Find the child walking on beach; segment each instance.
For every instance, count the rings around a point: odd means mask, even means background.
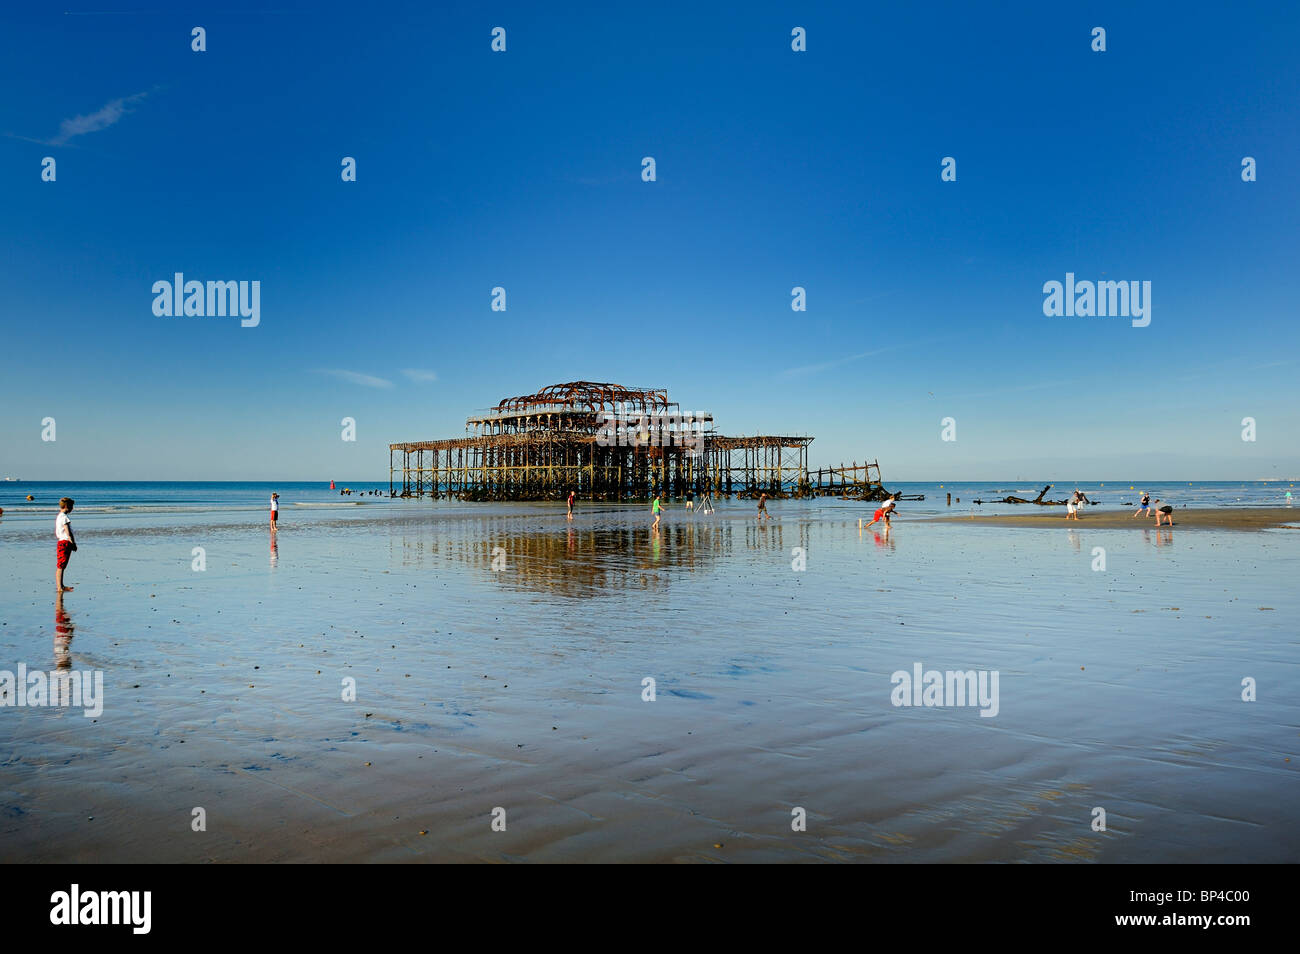
[[[60,511],[56,519],[56,588],[59,593],[71,591],[74,587],[64,585],[64,573],[72,552],[78,550],[70,523],[69,515],[74,507],[74,501],[70,498],[65,497],[60,500]]]
[[[270,508],[270,529],[274,531],[278,529],[277,525],[278,517],[278,493],[271,493]]]
[[[575,493],[571,488],[567,500],[567,506],[568,510],[567,515],[567,519],[571,520],[573,518],[573,514],[575,501]]]
[[[759,498],[757,510],[757,516],[760,521],[764,518],[771,519],[770,515],[767,511],[766,507],[767,493],[762,493]]]
[[[658,531],[661,515],[661,504],[659,495],[657,494],[653,497],[652,508],[654,519],[652,530]]]

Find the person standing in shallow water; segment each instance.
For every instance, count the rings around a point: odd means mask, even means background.
[[[60,511],[56,519],[56,588],[59,593],[71,591],[74,587],[64,585],[64,573],[72,554],[77,548],[69,517],[74,507],[74,501],[70,498],[65,497],[60,500]]]
[[[652,529],[658,531],[661,515],[661,504],[660,497],[657,493],[653,498],[652,507],[652,511],[654,518]]]
[[[575,492],[571,489],[567,499],[567,506],[568,510],[567,515],[567,519],[571,520],[573,516],[575,501]]]
[[[770,515],[767,511],[766,506],[767,497],[766,493],[762,493],[759,498],[757,510],[758,518],[760,521],[764,518],[771,519]]]
[[[278,522],[278,493],[272,493],[270,503],[270,528],[273,532],[278,529],[277,520]]]

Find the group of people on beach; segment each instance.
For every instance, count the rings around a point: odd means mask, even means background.
[[[1146,514],[1155,514],[1155,526],[1160,526],[1163,520],[1169,526],[1173,525],[1172,517],[1173,507],[1166,504],[1162,506],[1159,498],[1152,502],[1149,492],[1142,491],[1141,504],[1137,511],[1131,516],[1135,517]]]
[[[687,512],[706,514],[714,514],[711,492],[706,490],[702,496],[698,512],[695,506],[695,494],[693,490],[686,493],[685,508]],[[660,494],[656,493],[652,500],[652,513],[653,517],[652,530],[658,531],[663,511],[663,506]],[[767,494],[762,492],[758,501],[757,516],[760,522],[764,519],[772,519],[766,508]]]
[[[1155,514],[1156,527],[1165,524],[1169,526],[1173,525],[1172,517],[1173,507],[1167,504],[1162,504],[1160,498],[1152,501],[1149,492],[1143,491],[1141,495],[1141,503],[1138,509],[1132,516]],[[1084,492],[1076,489],[1067,503],[1067,510],[1066,519],[1078,520],[1083,507],[1091,503]]]
[[[658,531],[664,508],[660,494],[656,493],[652,499],[651,507],[653,519],[652,529]],[[573,520],[577,492],[570,490],[567,499],[567,511],[566,520]],[[710,514],[714,512],[711,495],[706,492],[702,498],[700,507],[698,512]],[[689,512],[696,512],[694,491],[688,491],[686,495],[685,509]],[[766,495],[764,494],[759,504],[760,518],[766,514],[765,508]]]
[[[686,493],[685,508],[688,512],[697,512],[707,514],[714,513],[711,493],[705,492],[701,499],[700,508],[696,511],[694,490]],[[892,494],[876,511],[872,524],[884,519],[887,528],[895,505],[895,499]],[[652,529],[658,531],[664,510],[661,494],[657,493],[652,497],[651,508],[653,520]],[[761,492],[757,502],[757,518],[760,522],[773,519],[767,508],[768,494]],[[574,491],[570,490],[567,499],[567,520],[573,519],[576,496]]]
[[[1071,519],[1078,520],[1082,507],[1091,503],[1084,492],[1076,489],[1067,503],[1067,512],[1066,519]]]
[[[70,519],[75,503],[72,498],[64,497],[59,502],[60,507],[55,526],[56,548],[56,587],[59,593],[73,590],[63,580],[71,555],[77,547]],[[1173,507],[1150,498],[1150,494],[1144,491],[1141,498],[1141,507],[1132,515],[1155,514],[1156,526],[1173,525],[1172,517]],[[883,520],[888,534],[896,507],[896,495],[890,495],[875,511],[868,528]],[[1083,491],[1075,490],[1067,505],[1067,519],[1079,520],[1079,510],[1090,502]],[[274,492],[270,495],[270,529],[274,534],[278,529],[279,494]],[[662,517],[663,507],[660,494],[655,494],[652,501],[653,529],[657,532]],[[767,510],[767,493],[761,493],[757,505],[757,516],[760,522],[771,517]],[[577,492],[570,490],[567,500],[567,520],[573,520]],[[713,513],[711,495],[707,493],[702,497],[700,513]],[[695,512],[694,491],[687,493],[686,511]]]

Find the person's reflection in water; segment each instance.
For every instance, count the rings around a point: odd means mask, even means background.
[[[1157,529],[1155,543],[1156,547],[1163,546],[1171,546],[1173,541],[1172,529],[1165,529],[1163,530]]]
[[[270,534],[270,564],[271,568],[275,568],[278,563],[278,550],[277,533],[273,528]]]
[[[873,530],[872,533],[876,546],[882,549],[887,548],[891,550],[895,549],[895,542],[891,535],[890,529],[886,526],[883,535],[878,531]]]
[[[56,593],[54,649],[56,668],[61,669],[70,668],[71,664],[70,643],[75,627],[69,615],[64,609],[63,592]]]
[[[567,548],[569,553],[573,553],[575,549],[575,538],[574,529],[570,526],[567,533]]]

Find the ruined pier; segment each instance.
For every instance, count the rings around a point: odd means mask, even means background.
[[[469,500],[526,500],[563,498],[571,489],[585,500],[643,499],[657,493],[677,498],[689,492],[717,495],[791,497],[814,493],[818,488],[809,481],[808,452],[813,436],[726,436],[716,432],[711,413],[683,411],[662,389],[626,387],[614,384],[581,381],[549,386],[533,394],[503,399],[493,408],[468,417],[465,437],[390,444],[390,495],[396,497],[453,497]]]

